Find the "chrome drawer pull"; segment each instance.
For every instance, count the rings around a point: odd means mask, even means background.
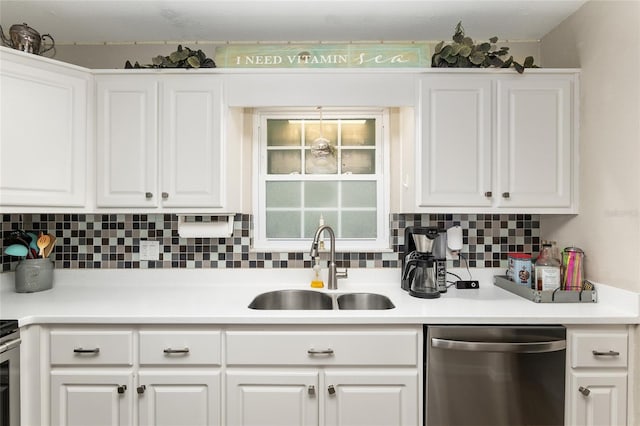
[[[604,352],[593,350],[592,353],[595,356],[612,356],[612,357],[621,355],[620,354],[620,353],[616,351],[610,350],[606,352]]]
[[[311,355],[327,355],[329,356],[334,354],[334,350],[329,348],[325,350],[316,350],[312,348],[308,350],[308,354]]]
[[[97,354],[101,351],[100,350],[99,348],[88,349],[78,348],[74,348],[73,351],[74,353],[81,354]]]
[[[166,354],[185,354],[189,353],[189,348],[186,347],[182,349],[177,349],[167,348],[162,351]]]
[[[311,384],[308,388],[308,395],[313,397],[314,395],[315,397],[315,387],[312,385]]]
[[[589,396],[590,395],[590,391],[589,389],[582,386],[580,386],[578,390],[581,394],[585,396]]]
[[[120,394],[124,394],[127,388],[127,386],[126,385],[122,385],[117,387],[117,393]]]
[[[141,385],[137,387],[136,390],[138,394],[143,394],[145,392],[146,388],[146,386],[145,385]]]

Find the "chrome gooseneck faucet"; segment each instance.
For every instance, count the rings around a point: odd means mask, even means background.
[[[326,230],[329,234],[330,242],[330,258],[328,278],[327,289],[332,290],[337,289],[337,279],[342,278],[347,278],[348,276],[347,269],[338,272],[335,261],[335,234],[332,228],[327,225],[323,225],[317,228],[311,247],[310,254],[312,260],[319,256],[318,246],[321,234]]]

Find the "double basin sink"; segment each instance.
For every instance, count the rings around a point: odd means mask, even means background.
[[[250,309],[263,310],[331,310],[335,309],[342,310],[384,310],[396,308],[388,297],[374,293],[349,293],[333,295],[311,290],[289,289],[291,290],[279,290],[263,293],[255,297],[249,306]]]

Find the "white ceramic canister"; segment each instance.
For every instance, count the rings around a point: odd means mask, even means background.
[[[28,293],[41,291],[51,289],[53,285],[53,274],[54,266],[53,261],[49,258],[39,258],[35,259],[24,259],[18,262],[15,272],[15,290],[19,293]]]

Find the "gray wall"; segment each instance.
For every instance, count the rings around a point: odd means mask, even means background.
[[[573,217],[541,217],[541,234],[566,245],[574,244],[586,249],[586,275],[589,279],[640,292],[640,54],[640,1],[595,1],[591,0],[542,39],[541,46],[542,64],[547,67],[582,67],[580,107],[581,122],[580,135],[580,215]],[[640,351],[636,347],[634,383],[632,399],[635,403],[635,419],[628,424],[640,424]],[[624,55],[624,60],[611,62],[606,59],[614,46],[622,46],[630,52]],[[640,328],[636,327],[635,342],[640,345]]]

